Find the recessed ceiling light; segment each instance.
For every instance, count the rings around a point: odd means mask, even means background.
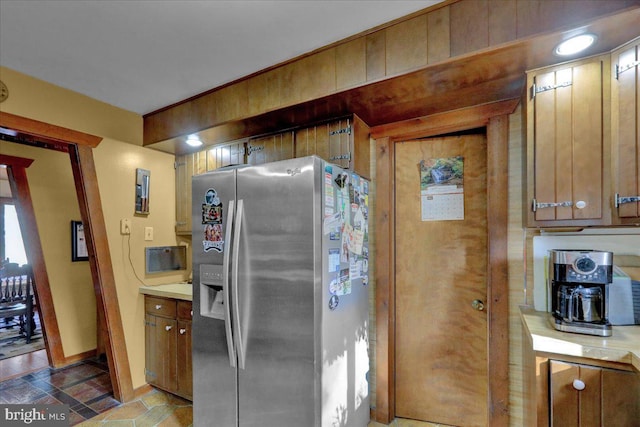
[[[596,36],[592,34],[583,34],[571,38],[562,42],[556,47],[555,52],[558,55],[563,56],[567,56],[575,54],[580,52],[586,49],[592,45],[596,41]]]
[[[200,146],[203,144],[202,142],[197,135],[189,135],[186,141],[187,144],[191,146],[196,147]]]

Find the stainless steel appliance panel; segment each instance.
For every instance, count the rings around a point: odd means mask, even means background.
[[[345,248],[348,237],[339,232],[340,227],[331,226],[323,227],[323,255],[322,324],[322,392],[323,398],[321,427],[345,426],[367,426],[370,419],[368,377],[369,370],[368,331],[369,272],[368,263],[368,230],[369,212],[368,200],[369,182],[347,170],[325,163],[322,204],[324,215],[341,214],[345,224],[350,225],[352,229],[363,233],[362,246]]]
[[[277,426],[282,427],[318,426],[317,404],[319,400],[317,370],[314,364],[316,346],[314,326],[315,302],[314,290],[319,289],[321,277],[319,256],[321,217],[317,204],[320,160],[316,158],[303,158],[237,170],[238,216],[235,227],[240,230],[238,244],[237,269],[238,313],[236,338],[239,342],[238,355],[239,427]]]
[[[232,207],[232,201],[236,199],[235,188],[235,170],[227,170],[194,176],[192,182],[192,208],[193,298],[193,329],[192,352],[194,372],[193,385],[193,414],[195,426],[209,426],[232,427],[237,425],[237,391],[235,361],[230,361],[230,324],[223,314],[217,312],[215,307],[222,307],[227,301],[221,301],[224,291],[223,268],[224,256],[229,253],[230,237],[227,233]]]

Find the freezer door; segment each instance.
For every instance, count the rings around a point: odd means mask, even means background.
[[[319,378],[314,359],[318,350],[314,319],[318,314],[314,304],[321,279],[319,251],[321,243],[319,237],[320,230],[318,170],[322,162],[318,159],[310,157],[285,161],[239,170],[237,179],[238,201],[243,203],[243,212],[240,220],[238,278],[239,325],[238,376],[239,398],[239,426],[244,427],[306,427],[319,426]]]
[[[194,176],[192,182],[192,214],[193,298],[193,327],[192,356],[194,377],[193,382],[193,414],[195,426],[208,426],[233,427],[237,426],[237,389],[235,359],[232,343],[230,316],[226,314],[228,287],[228,272],[224,266],[225,257],[229,260],[231,237],[230,228],[236,196],[235,191],[235,169]]]

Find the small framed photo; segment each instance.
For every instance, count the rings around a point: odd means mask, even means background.
[[[88,253],[84,230],[83,223],[80,221],[71,221],[72,252],[72,262],[81,261],[88,261]]]

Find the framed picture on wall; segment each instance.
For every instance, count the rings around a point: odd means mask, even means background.
[[[83,223],[80,221],[71,221],[72,252],[72,262],[81,261],[88,261],[88,253],[84,230]]]

